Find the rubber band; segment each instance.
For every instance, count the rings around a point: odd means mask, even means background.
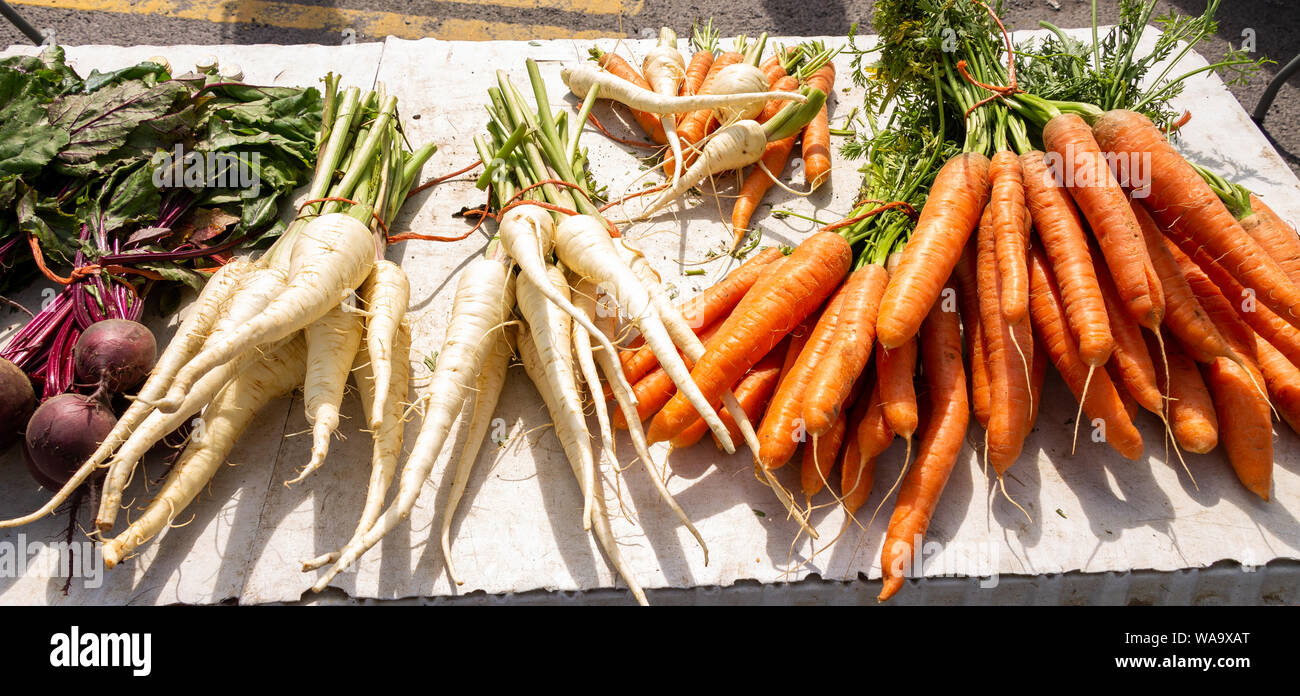
[[[899,208],[914,221],[919,217],[914,207],[904,201],[888,201],[880,199],[863,199],[852,205],[855,209],[869,203],[873,203],[881,205],[888,204]]]
[[[866,218],[893,208],[906,208],[910,210],[911,206],[903,201],[894,201],[871,210],[854,217],[845,219],[822,227],[820,231],[831,231],[854,224]]]
[[[350,204],[356,206],[361,206],[361,203],[350,199],[339,197],[325,197],[306,201],[299,206],[298,213],[298,217],[303,217],[303,211],[306,207],[315,203],[324,202],[341,202]],[[387,226],[383,219],[375,213],[372,208],[371,212],[372,216],[384,232],[385,239],[389,238],[389,231]]]
[[[443,237],[437,234],[422,234],[414,232],[405,232],[401,234],[385,235],[386,242],[392,244],[400,242],[406,242],[412,239],[423,242],[458,242],[477,232],[488,218],[497,220],[497,216],[483,208],[474,208],[460,213],[460,215],[478,215],[478,221],[470,228],[469,232],[451,237]],[[480,160],[472,165],[457,172],[453,172],[430,182],[430,185],[465,172],[480,164]],[[487,198],[491,198],[491,187],[490,182],[487,186]]]
[[[1005,40],[1008,60],[1008,85],[1004,86],[987,85],[974,79],[966,70],[966,60],[960,60],[956,66],[965,79],[978,86],[995,93],[978,102],[967,109],[964,115],[968,117],[974,110],[995,99],[1002,98],[1020,91],[1017,86],[1014,56],[1014,51],[1009,34],[997,14],[983,0],[972,0],[985,9],[999,27]]]
[[[473,234],[482,226],[484,221],[489,218],[497,219],[495,215],[483,209],[466,210],[463,215],[479,214],[479,221],[465,234],[453,237],[429,235],[410,232],[386,237],[389,244],[404,241],[413,240],[443,242],[452,242],[464,240]]]
[[[642,141],[638,141],[622,138],[614,135],[603,126],[597,118],[594,113],[588,113],[588,120],[607,137],[617,142],[631,146],[645,149],[658,150],[662,146]]]
[[[482,160],[480,159],[461,169],[451,173],[431,180],[413,188],[406,195],[407,200],[413,195],[447,180],[465,173],[482,164]]]
[[[566,181],[557,179],[546,179],[534,183],[516,192],[511,198],[506,201],[507,207],[522,195],[531,190],[548,184],[564,186],[576,190],[581,193],[588,203],[594,206],[594,202],[584,188]],[[504,212],[505,208],[501,211]]]
[[[648,188],[638,192],[626,195],[616,200],[610,202],[598,209],[601,213],[610,208],[623,203],[632,198],[663,190],[669,187],[668,182],[654,187]]]

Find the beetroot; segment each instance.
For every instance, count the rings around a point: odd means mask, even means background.
[[[4,451],[23,433],[24,427],[36,407],[36,397],[30,380],[20,369],[8,360],[0,359],[0,452]]]
[[[117,419],[111,409],[99,398],[67,393],[50,398],[38,407],[28,422],[26,432],[26,452],[29,471],[42,486],[57,491],[89,457],[114,427]]]
[[[151,331],[141,323],[125,319],[106,319],[92,324],[82,333],[74,348],[73,354],[77,378],[81,383],[101,387],[110,392],[120,392],[132,390],[143,382],[155,365],[157,354],[156,340]]]

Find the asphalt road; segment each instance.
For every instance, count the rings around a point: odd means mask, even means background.
[[[8,0],[36,29],[51,29],[62,44],[338,43],[381,39],[389,34],[411,38],[426,36],[466,40],[579,37],[597,35],[639,36],[665,25],[683,28],[700,14],[695,3],[682,0],[481,0],[475,3],[423,0]],[[1277,61],[1248,84],[1229,87],[1248,111],[1253,111],[1267,81],[1300,51],[1300,3],[1296,0],[1224,0],[1219,8],[1219,34],[1201,47],[1209,58],[1253,39],[1255,53]],[[862,0],[725,0],[710,8],[714,23],[724,36],[765,31],[790,35],[830,35],[846,33],[852,24],[871,25],[873,2]],[[1042,19],[1067,28],[1089,25],[1091,4],[1083,0],[1004,0],[1004,19],[1011,28],[1030,28]],[[1296,75],[1278,94],[1263,128],[1295,171],[1300,174],[1300,75]],[[1206,0],[1161,0],[1158,15],[1173,11],[1199,15]],[[17,30],[0,20],[0,45],[27,42]],[[1102,22],[1113,22],[1119,13],[1116,1],[1099,2]]]

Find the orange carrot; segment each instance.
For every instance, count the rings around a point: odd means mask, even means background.
[[[989,206],[993,210],[992,219],[996,237],[995,250],[998,271],[1002,285],[1001,312],[1008,323],[1015,324],[1024,319],[1028,311],[1028,287],[1026,260],[1030,229],[1026,214],[1024,179],[1019,159],[1011,150],[1003,150],[994,154],[990,167],[991,190]]]
[[[831,175],[830,133],[828,104],[824,103],[818,113],[805,127],[802,134],[802,157],[804,161],[805,178],[812,192],[821,186]],[[820,90],[829,97],[833,92],[835,73],[834,63],[828,61],[824,66],[807,79],[807,86]]]
[[[1030,317],[1039,343],[1090,420],[1095,423],[1099,418],[1105,430],[1105,441],[1125,458],[1135,460],[1142,455],[1143,445],[1140,433],[1134,425],[1121,395],[1105,370],[1093,371],[1089,377],[1091,367],[1082,360],[1073,333],[1068,329],[1063,295],[1051,271],[1050,264],[1041,246],[1033,243],[1029,255],[1030,293]]]
[[[1254,336],[1252,330],[1241,316],[1250,312],[1239,312],[1236,306],[1213,281],[1206,272],[1176,246],[1167,241],[1166,245],[1183,274],[1193,294],[1202,307],[1206,315],[1213,323],[1228,344],[1237,361],[1249,364],[1252,372],[1257,371]]]
[[[715,60],[713,51],[703,50],[693,53],[687,67],[680,93],[684,96],[692,96],[698,93]]]
[[[991,408],[991,384],[987,362],[976,367],[973,363],[971,369],[971,400],[976,421],[981,427],[987,429]],[[977,322],[973,324],[968,347],[968,353],[972,361],[978,359],[985,360],[985,347],[982,326]]]
[[[1250,197],[1252,212],[1240,220],[1241,226],[1280,266],[1292,282],[1300,286],[1300,237],[1292,226],[1288,224],[1253,193]]]
[[[919,418],[914,381],[918,349],[916,338],[893,350],[885,350],[883,346],[876,348],[877,380],[885,421],[892,431],[905,439],[910,439],[917,429]]]
[[[596,62],[603,68],[613,74],[649,91],[654,91],[649,84],[637,69],[621,57],[613,53],[605,52],[600,52]],[[667,139],[659,116],[652,113],[629,109],[637,122],[646,134],[654,142],[661,145],[667,144]]]
[[[1035,230],[1051,263],[1053,275],[1059,280],[1069,330],[1073,333],[1082,360],[1090,366],[1101,366],[1110,358],[1114,343],[1080,215],[1069,192],[1057,184],[1047,166],[1044,152],[1032,151],[1021,157],[1027,204],[1031,214]]]
[[[881,303],[877,325],[877,340],[887,349],[897,348],[914,336],[959,259],[969,237],[978,224],[989,197],[989,160],[979,153],[968,152],[957,155],[948,160],[937,174],[917,224],[903,250],[899,266],[892,274]]]
[[[1123,404],[1125,412],[1130,420],[1135,419],[1139,413],[1140,407],[1137,402],[1128,392],[1123,383],[1116,378],[1112,377],[1112,383],[1119,394]]]
[[[1270,407],[1242,366],[1225,358],[1218,358],[1214,363],[1204,368],[1206,381],[1212,396],[1220,428],[1220,438],[1235,473],[1245,487],[1266,501],[1270,499],[1273,462],[1273,433]]]
[[[1178,446],[1184,450],[1200,454],[1208,453],[1218,445],[1218,423],[1210,393],[1194,361],[1182,348],[1177,340],[1171,335],[1164,342],[1169,368],[1169,380],[1164,377],[1163,370],[1157,373],[1159,387],[1169,400],[1169,418],[1172,433]],[[1149,350],[1157,350],[1156,340],[1148,334],[1146,338]]]
[[[638,401],[636,408],[639,418],[643,421],[654,413],[666,403],[676,391],[675,385],[662,367],[658,367],[640,380],[633,384],[633,392]],[[627,429],[628,425],[626,418],[620,409],[615,411],[611,415],[611,422],[617,429]]]
[[[767,78],[769,85],[773,84],[782,78],[787,77],[787,72],[781,62],[781,54],[774,53],[759,64],[759,68]]]
[[[641,347],[628,349],[619,353],[625,378],[633,385],[660,367],[658,361],[648,347],[644,346],[642,341],[638,338],[638,343],[642,343]],[[701,334],[706,327],[694,327],[697,335]],[[607,399],[612,398],[612,391],[606,394]]]
[[[959,293],[958,297],[962,318],[963,333],[971,375],[971,391],[970,400],[976,420],[980,426],[987,429],[990,406],[990,388],[988,368],[985,358],[983,332],[980,322],[978,287],[975,273],[976,257],[976,240],[972,238],[953,272]]]
[[[778,382],[778,386],[785,381],[798,359],[799,355],[809,340],[824,310],[823,307],[807,317],[794,329],[789,334],[789,344]]]
[[[872,389],[868,398],[867,409],[858,425],[857,433],[857,440],[862,452],[862,456],[874,459],[884,452],[895,438],[895,434],[889,426],[884,416],[884,404],[880,394],[878,379]]]
[[[784,260],[785,256],[779,247],[766,247],[748,259],[721,280],[682,305],[683,318],[693,326],[702,326],[710,324],[729,314],[754,285],[763,274],[772,272],[775,267],[770,265]]]
[[[759,460],[766,468],[778,468],[788,461],[808,433],[802,417],[802,407],[809,379],[819,362],[826,359],[828,354],[835,349],[836,328],[841,318],[846,294],[842,285],[826,305],[810,337],[781,381],[757,430],[760,447]]]
[[[1159,415],[1164,413],[1164,399],[1157,385],[1156,367],[1143,339],[1142,328],[1127,312],[1111,276],[1107,264],[1093,246],[1097,275],[1107,309],[1115,344],[1114,352],[1107,366],[1115,370],[1115,374],[1143,408]]]
[[[962,358],[962,343],[957,313],[933,305],[921,327],[920,346],[922,367],[929,391],[930,413],[916,458],[903,479],[882,547],[881,564],[884,585],[877,599],[885,601],[900,589],[914,549],[914,540],[924,537],[944,489],[963,446],[970,415]]]
[[[770,271],[768,265],[784,259],[783,253],[776,247],[767,247],[732,271],[720,281],[681,305],[682,316],[698,335],[704,328],[717,322],[730,313],[763,273]],[[637,349],[620,352],[620,357],[625,375],[629,383],[634,383],[659,365],[653,353],[646,345]]]
[[[798,361],[799,356],[811,338],[816,326],[825,310],[823,306],[805,319],[791,331],[783,342],[784,348],[777,347],[782,351],[784,356],[770,393],[765,398],[760,416],[765,413],[774,394],[787,379]],[[739,433],[739,429],[728,413],[720,417],[731,432]],[[761,418],[751,418],[751,423],[761,422]]]
[[[847,441],[841,456],[841,500],[848,514],[852,517],[868,498],[872,490],[876,458],[866,456],[860,445],[860,429],[869,409],[868,397],[864,394],[849,412],[846,430]]]
[[[765,408],[779,376],[789,341],[788,337],[753,367],[735,386],[732,391],[744,411],[751,420]],[[702,418],[697,418],[695,422],[670,441],[675,449],[682,449],[697,443],[709,430],[708,426]],[[740,434],[734,419],[724,407],[719,413],[720,418],[732,436],[733,442],[738,441]]]
[[[773,91],[797,91],[799,87],[798,80],[794,76],[786,75],[783,70],[776,77],[769,82],[769,88]],[[764,123],[773,117],[788,104],[788,100],[776,99],[766,102],[756,120],[760,123]]]
[[[1241,226],[1201,176],[1169,143],[1164,135],[1146,116],[1132,111],[1113,110],[1102,116],[1092,127],[1098,142],[1108,150],[1122,156],[1149,158],[1149,194],[1142,202],[1162,228],[1176,231],[1197,242],[1245,287],[1255,289],[1261,301],[1291,325],[1300,326],[1300,289],[1287,276],[1281,267]]]
[[[1166,245],[1184,269],[1194,268],[1209,279],[1209,285],[1217,288],[1224,297],[1229,298],[1233,310],[1256,332],[1281,352],[1294,364],[1300,364],[1300,330],[1272,311],[1268,306],[1257,299],[1256,293],[1241,286],[1237,279],[1194,240],[1172,229],[1166,229],[1167,236]],[[1182,266],[1185,259],[1190,265]]]
[[[819,493],[829,480],[831,471],[839,454],[847,428],[847,413],[841,413],[834,420],[826,432],[812,438],[812,442],[803,449],[803,455],[801,473],[801,485],[805,496],[810,498]]]
[[[734,383],[828,297],[842,281],[849,268],[851,251],[846,240],[833,232],[819,232],[805,239],[782,264],[781,273],[764,275],[745,296],[706,345],[706,351],[692,369],[691,376],[710,403],[719,403],[724,390]],[[653,417],[647,438],[654,443],[670,439],[693,421],[695,409],[678,393]]]
[[[1294,432],[1300,433],[1300,369],[1288,360],[1270,344],[1256,334],[1256,348],[1259,365],[1264,377],[1271,402]]]
[[[1063,181],[1089,223],[1128,315],[1141,326],[1154,330],[1162,320],[1162,297],[1155,272],[1147,258],[1140,229],[1127,203],[1127,197],[1109,167],[1092,130],[1082,118],[1073,114],[1063,114],[1053,118],[1043,129],[1043,140],[1053,160],[1050,166],[1059,181]]]
[[[1031,407],[1029,384],[1029,354],[1023,360],[1015,346],[1019,344],[1021,351],[1032,351],[1032,339],[1012,338],[1021,325],[1010,326],[1001,315],[1000,285],[996,263],[995,240],[991,209],[987,209],[981,219],[977,238],[978,250],[976,269],[979,290],[980,316],[989,370],[991,390],[989,423],[986,433],[986,458],[1000,477],[1017,459],[1021,450]]]
[[[808,433],[817,436],[827,431],[841,414],[856,382],[870,360],[875,337],[875,326],[879,303],[888,279],[888,274],[882,265],[868,264],[850,274],[843,287],[844,298],[833,342],[834,348],[815,366],[809,376],[802,407],[802,417]]]
[[[1141,228],[1149,255],[1158,274],[1165,298],[1166,312],[1164,320],[1165,325],[1192,357],[1199,362],[1208,363],[1219,357],[1232,357],[1231,349],[1196,299],[1172,254],[1168,249],[1163,235],[1143,206],[1133,200],[1132,208]]]

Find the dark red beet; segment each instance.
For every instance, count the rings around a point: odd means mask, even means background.
[[[156,340],[151,331],[139,322],[123,319],[106,319],[90,325],[81,335],[74,347],[73,353],[77,378],[82,384],[101,387],[110,392],[120,392],[132,390],[143,382],[155,365],[157,354]]]
[[[25,425],[36,407],[36,396],[29,378],[16,366],[8,360],[0,359],[0,452],[4,451],[22,435]]]
[[[98,398],[69,393],[55,396],[47,400],[38,407],[28,422],[25,436],[28,468],[35,479],[43,486],[52,490],[60,488],[90,456],[113,428],[117,419],[111,409]]]

